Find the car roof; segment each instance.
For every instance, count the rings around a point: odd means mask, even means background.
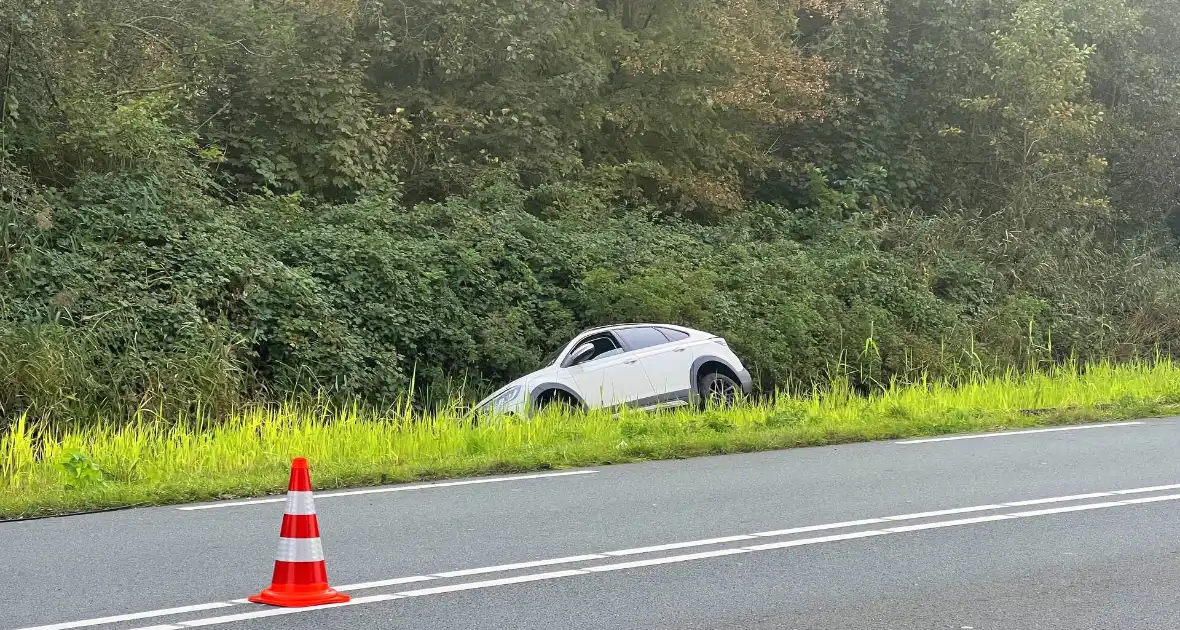
[[[689,333],[703,333],[701,331],[683,326],[671,324],[657,323],[623,323],[592,328],[582,331],[579,335],[596,332],[606,332],[628,328],[643,327],[653,327],[668,328]]]

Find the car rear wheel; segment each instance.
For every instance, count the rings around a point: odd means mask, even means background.
[[[700,379],[698,391],[702,408],[717,407],[728,407],[737,402],[741,392],[741,385],[725,374],[714,372],[703,375]]]

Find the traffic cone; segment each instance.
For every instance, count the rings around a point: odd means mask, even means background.
[[[287,607],[303,607],[350,601],[350,596],[329,588],[317,517],[315,511],[307,460],[303,458],[295,458],[293,462],[271,586],[247,599],[252,602]]]

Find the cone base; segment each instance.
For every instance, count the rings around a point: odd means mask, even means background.
[[[325,586],[322,590],[306,591],[283,591],[269,588],[247,598],[249,602],[285,607],[306,607],[334,603],[341,603],[350,601],[351,597],[346,594],[340,593],[329,587]]]

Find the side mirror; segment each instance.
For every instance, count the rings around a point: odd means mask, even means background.
[[[587,359],[592,356],[596,349],[593,343],[586,343],[577,347],[570,357],[566,364],[570,366],[575,365]]]

